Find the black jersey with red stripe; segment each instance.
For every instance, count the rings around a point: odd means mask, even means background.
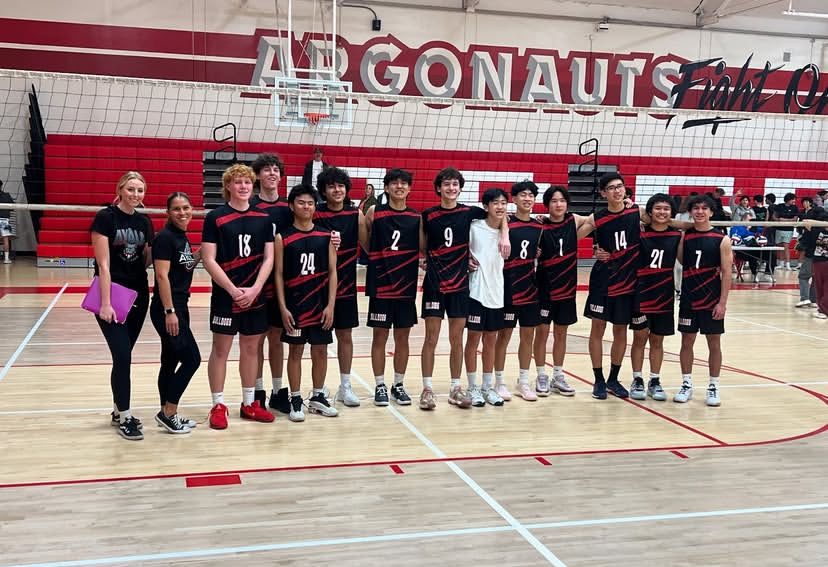
[[[280,232],[283,245],[283,274],[286,307],[293,317],[297,328],[303,328],[320,325],[322,314],[328,302],[330,232],[317,225],[305,232],[291,225]]]
[[[326,230],[339,232],[341,240],[337,253],[337,298],[349,298],[356,297],[356,267],[359,254],[359,210],[352,206],[344,208],[338,211],[331,211],[326,203],[318,205],[314,217],[314,221],[317,226]]]
[[[366,280],[366,294],[371,297],[386,299],[415,299],[418,279],[419,237],[420,214],[410,208],[398,211],[387,204],[374,206],[369,244],[368,265]]]
[[[570,213],[566,213],[563,219],[557,223],[546,217],[542,223],[543,230],[540,241],[540,255],[538,261],[538,284],[541,297],[546,301],[557,301],[575,299],[577,284],[577,259],[578,243],[576,222],[574,216]]]
[[[273,242],[273,229],[268,214],[252,207],[244,211],[237,211],[228,204],[224,204],[209,212],[203,223],[202,242],[216,244],[216,261],[236,287],[250,287],[255,283],[263,263],[265,249],[268,244]],[[232,301],[231,295],[213,281],[211,305],[225,313],[259,309],[264,306],[265,296],[261,293],[248,309],[242,309]]]
[[[508,223],[511,249],[510,255],[504,264],[504,304],[517,306],[537,303],[539,300],[535,268],[537,253],[543,228],[540,222],[532,217],[527,221],[522,220],[515,216],[510,216]]]
[[[636,287],[638,310],[642,313],[671,313],[674,309],[675,284],[673,271],[677,258],[678,249],[681,238],[681,232],[669,228],[659,231],[653,230],[648,224],[641,233],[637,287]]]
[[[255,208],[268,214],[272,224],[274,237],[283,229],[292,224],[292,213],[286,200],[282,199],[278,199],[275,201],[268,201],[257,195],[250,200],[250,205]],[[274,279],[271,276],[267,281],[262,291],[263,295],[268,299],[275,297]]]
[[[681,305],[692,310],[712,311],[721,298],[721,245],[724,235],[714,229],[706,231],[698,231],[692,228],[684,234],[682,265],[683,271]]]
[[[448,209],[438,205],[423,211],[422,218],[426,241],[427,268],[423,287],[432,290],[437,290],[441,293],[452,293],[468,291],[469,238],[471,221],[486,218],[486,211],[479,207],[471,207],[458,203],[454,208]]]
[[[595,232],[597,244],[604,250],[610,253],[609,261],[594,263],[590,278],[590,293],[617,296],[630,295],[635,292],[640,240],[640,212],[638,207],[624,209],[619,212],[612,212],[605,208],[594,213]]]

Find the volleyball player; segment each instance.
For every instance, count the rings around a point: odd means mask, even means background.
[[[379,406],[389,405],[389,388],[385,384],[386,347],[391,327],[393,327],[394,345],[393,365],[394,377],[390,395],[398,405],[411,405],[411,399],[404,387],[404,379],[409,357],[409,339],[410,331],[417,321],[415,302],[418,282],[418,273],[420,214],[406,205],[413,179],[410,172],[400,169],[392,169],[383,177],[384,192],[388,197],[388,203],[374,205],[368,209],[365,220],[369,244],[366,290],[369,300],[368,326],[372,328],[371,360],[375,381],[374,403]]]
[[[268,214],[251,206],[249,201],[252,196],[255,174],[249,166],[235,164],[226,169],[222,177],[223,193],[226,203],[210,212],[204,220],[201,251],[204,267],[213,280],[210,308],[210,328],[212,332],[212,346],[208,364],[208,374],[213,404],[209,418],[210,428],[226,429],[228,412],[223,395],[228,359],[234,336],[239,333],[239,373],[241,378],[243,399],[240,409],[240,418],[261,422],[272,422],[275,418],[255,397],[259,344],[268,327],[268,321],[263,288],[271,274],[273,265],[273,228]]]
[[[268,343],[268,357],[272,386],[269,406],[283,413],[289,413],[289,398],[287,388],[282,387],[284,359],[284,347],[281,341],[282,325],[278,304],[275,297],[274,276],[270,276],[263,289],[268,319],[269,329],[262,337],[258,350],[258,369],[254,399],[258,401],[261,407],[266,407],[268,402],[263,380],[264,360],[264,342]],[[271,153],[261,153],[253,162],[251,166],[256,176],[259,189],[259,193],[250,200],[251,206],[268,214],[272,223],[274,235],[292,223],[291,213],[287,201],[279,197],[278,187],[284,174],[284,164],[279,156]]]
[[[117,183],[115,203],[96,213],[91,229],[91,239],[95,256],[95,275],[99,278],[101,305],[96,319],[111,353],[112,367],[110,378],[114,407],[111,417],[111,424],[118,427],[118,433],[127,440],[143,440],[142,423],[132,415],[130,406],[131,390],[131,354],[142,328],[148,310],[149,294],[147,267],[150,261],[154,232],[149,218],[134,209],[141,207],[146,190],[146,182],[140,173],[131,171],[123,175]],[[124,322],[117,320],[111,301],[111,283],[119,284],[137,292],[137,297]]]
[[[507,348],[515,326],[520,324],[520,337],[518,351],[519,374],[516,394],[529,401],[535,401],[537,396],[530,386],[528,379],[536,327],[541,323],[540,308],[535,269],[536,258],[543,228],[540,222],[534,219],[531,215],[539,189],[532,181],[527,180],[514,184],[511,188],[512,199],[516,207],[516,212],[508,217],[509,233],[511,248],[509,258],[505,261],[503,278],[505,291],[504,298],[504,327],[497,333],[495,361],[496,391],[504,401],[512,398],[503,380]],[[539,373],[536,387],[539,395],[546,396],[549,392],[548,379]]]
[[[150,308],[151,320],[161,340],[161,351],[158,381],[161,409],[155,417],[156,422],[171,434],[188,434],[197,422],[178,415],[178,404],[191,379],[201,364],[201,355],[196,341],[191,331],[188,304],[194,269],[201,256],[193,252],[186,231],[192,217],[192,208],[189,198],[185,193],[174,192],[167,199],[168,222],[155,238],[152,249],[155,279],[154,292]]]
[[[340,385],[335,399],[343,402],[344,406],[355,407],[361,405],[358,396],[353,392],[351,384],[351,373],[353,357],[352,329],[359,325],[357,301],[356,271],[360,248],[366,241],[365,222],[363,213],[353,205],[350,199],[351,179],[345,170],[335,167],[331,167],[322,171],[318,176],[317,183],[322,199],[314,215],[314,223],[324,230],[339,234],[341,240],[337,252],[337,293],[335,302],[333,327],[337,338],[337,352],[340,374]]]
[[[568,327],[577,322],[576,292],[577,288],[577,261],[579,232],[589,218],[568,212],[570,196],[566,188],[561,186],[552,186],[544,192],[543,202],[549,216],[543,219],[537,273],[540,301],[541,323],[536,330],[534,344],[534,356],[538,374],[545,373],[547,341],[552,324],[553,343],[552,347],[553,371],[550,389],[554,392],[567,397],[575,395],[575,390],[566,381],[563,368],[566,352]]]
[[[675,304],[673,271],[677,259],[682,233],[670,227],[673,210],[673,200],[667,195],[658,193],[649,198],[645,209],[651,223],[643,227],[641,234],[634,314],[630,327],[634,332],[630,355],[632,366],[633,379],[630,391],[630,398],[643,401],[648,396],[657,401],[666,401],[666,395],[660,383],[660,373],[663,360],[663,337],[675,334],[674,309]],[[646,345],[649,340],[650,377],[645,390],[642,372]]]
[[[507,195],[502,189],[494,188],[485,191],[482,197],[482,203],[487,213],[485,219],[472,221],[470,228],[469,250],[478,267],[469,275],[469,312],[466,325],[467,337],[464,353],[469,386],[468,393],[472,406],[480,407],[488,403],[495,406],[503,406],[504,400],[496,391],[493,382],[493,370],[495,366],[496,348],[499,332],[504,328],[504,260],[497,247],[500,236],[500,228],[506,215]],[[477,383],[477,351],[482,337],[482,389]]]
[[[599,182],[601,194],[607,201],[607,206],[588,216],[579,233],[581,237],[595,231],[596,245],[610,253],[609,261],[595,263],[590,273],[589,292],[584,315],[591,319],[589,350],[595,379],[592,396],[597,399],[607,399],[607,392],[620,398],[628,398],[628,392],[621,384],[618,378],[627,343],[627,327],[631,323],[640,237],[640,211],[638,207],[625,207],[626,190],[623,178],[618,172],[603,175]],[[602,367],[603,347],[603,336],[608,322],[612,325],[613,337],[610,356],[610,375],[605,380]]]
[[[434,356],[444,314],[449,319],[450,367],[451,386],[448,403],[463,408],[471,407],[471,400],[460,384],[463,360],[463,331],[468,313],[469,288],[468,281],[469,253],[468,249],[470,224],[472,220],[485,218],[486,213],[481,207],[471,207],[457,202],[466,180],[457,169],[449,167],[440,171],[434,181],[434,190],[440,198],[440,204],[423,211],[420,235],[420,247],[425,257],[426,271],[423,288],[421,317],[425,320],[425,337],[421,354],[423,389],[420,399],[420,408],[430,410],[436,407],[432,387],[432,378],[434,367]],[[509,251],[508,222],[503,221],[501,225],[500,252],[508,257]]]
[[[682,377],[682,385],[674,397],[674,402],[687,403],[693,396],[692,368],[694,357],[693,348],[698,332],[706,336],[708,347],[709,383],[706,398],[707,406],[719,406],[721,402],[719,390],[719,375],[722,363],[721,336],[724,332],[724,320],[731,282],[732,252],[730,238],[713,229],[710,223],[714,205],[710,198],[702,195],[691,199],[688,206],[694,226],[687,230],[679,249],[679,256],[684,268],[679,312],[678,329],[682,334],[680,357]]]
[[[275,239],[276,289],[284,330],[281,340],[289,345],[287,369],[291,397],[289,419],[298,423],[305,420],[301,392],[301,367],[305,344],[310,343],[313,391],[307,405],[312,412],[333,418],[338,414],[325,397],[324,385],[327,369],[327,347],[332,341],[331,329],[334,324],[337,287],[337,251],[331,243],[331,233],[313,222],[319,195],[311,186],[297,185],[290,190],[288,200],[294,219],[292,225],[284,229]]]

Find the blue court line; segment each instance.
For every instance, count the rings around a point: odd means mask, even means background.
[[[0,382],[4,379],[29,342],[42,324],[61,296],[68,286],[68,282],[63,285],[51,302],[41,315],[21,342],[15,351],[0,371]]]
[[[391,542],[398,541],[441,538],[495,533],[518,532],[519,528],[512,525],[418,532],[361,537],[298,541],[292,542],[183,551],[136,555],[130,555],[66,561],[11,565],[6,567],[82,567],[146,561],[157,561],[221,556],[244,553],[274,551],[328,546]],[[698,512],[577,520],[529,524],[521,525],[526,530],[556,529],[574,527],[693,519],[741,515],[777,513],[828,509],[828,502],[796,505],[718,510]]]

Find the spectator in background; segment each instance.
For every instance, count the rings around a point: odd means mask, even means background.
[[[317,146],[314,150],[314,159],[307,162],[304,168],[302,180],[302,184],[307,186],[316,187],[316,184],[318,176],[321,172],[329,167],[329,164],[323,161],[323,149]]]
[[[362,212],[365,216],[370,207],[377,205],[377,200],[374,194],[375,190],[374,186],[367,182],[365,189],[365,196],[359,204],[359,208]],[[367,266],[368,258],[367,252],[364,248],[360,247],[360,252],[357,264],[361,266]]]
[[[797,242],[796,248],[799,252],[799,272],[798,276],[800,293],[800,300],[795,306],[796,308],[817,307],[816,298],[816,287],[813,283],[813,259],[815,243],[811,237],[810,231],[803,230]],[[811,198],[805,196],[802,200],[803,210],[800,217],[802,220],[817,219],[820,214],[823,210],[821,207],[815,207],[811,206],[813,202]]]
[[[801,203],[800,218],[804,219],[807,214],[813,207],[813,199],[810,197],[803,197],[800,202]]]
[[[764,206],[764,197],[761,193],[753,196],[753,205],[752,209],[754,213],[755,217],[754,218],[758,221],[765,221],[769,219],[768,213],[768,209]]]
[[[738,203],[732,212],[732,220],[737,222],[744,221],[749,221],[755,219],[755,214],[753,210],[750,206],[750,201],[749,196],[743,195],[739,198]]]
[[[720,188],[716,188],[713,192],[711,196],[714,202],[715,206],[711,220],[715,221],[730,220],[730,217],[723,207],[723,199],[725,194],[724,190]]]
[[[0,210],[0,239],[3,245],[3,264],[11,264],[11,240],[15,235],[15,220],[14,212],[10,210]],[[8,193],[3,190],[3,184],[0,180],[0,203],[8,203],[12,204],[15,202],[13,197]]]
[[[796,197],[794,193],[787,193],[784,197],[784,204],[775,206],[774,210],[775,218],[780,221],[796,221],[799,217],[799,211],[796,205]],[[790,243],[793,237],[793,227],[781,227],[776,230],[776,243],[783,247],[783,262],[782,269],[790,271],[792,268],[790,264]]]
[[[824,208],[826,200],[828,200],[828,191],[822,190],[817,193],[813,198],[813,204],[814,208]]]

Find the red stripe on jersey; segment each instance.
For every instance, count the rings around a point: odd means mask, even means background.
[[[700,311],[711,311],[716,305],[719,301],[719,296],[714,298],[698,300],[692,301],[692,309]]]
[[[634,279],[633,281],[621,282],[608,286],[608,296],[612,297],[615,296],[626,295],[632,293],[634,289],[635,283]]]
[[[540,264],[544,267],[549,267],[554,266],[558,264],[565,263],[571,261],[573,257],[578,253],[576,252],[572,252],[561,256],[554,256],[547,259],[542,260]]]
[[[611,212],[605,216],[598,219],[594,219],[595,229],[611,221],[622,217],[626,215],[633,214],[640,214],[640,209],[637,207],[631,207],[617,213]]]
[[[266,213],[257,211],[252,209],[250,209],[242,213],[238,212],[231,213],[231,214],[222,216],[216,219],[216,226],[220,227],[233,221],[243,217],[261,217],[270,218]]]
[[[428,251],[429,255],[434,256],[440,256],[450,254],[462,249],[468,249],[468,243],[450,247],[446,247]]]
[[[276,207],[288,207],[288,204],[284,201],[268,202],[270,201],[259,200],[254,206],[255,208],[265,210]]]
[[[396,250],[384,249],[382,250],[374,251],[370,251],[368,254],[370,259],[373,260],[386,259],[393,258],[397,256],[410,255],[418,251],[413,249],[405,250]]]
[[[533,264],[535,261],[534,257],[525,259],[518,258],[510,260],[504,263],[504,269],[508,270],[512,270],[519,267],[523,266],[527,264]]]
[[[343,209],[338,211],[318,211],[314,213],[314,219],[326,219],[331,218],[337,216],[349,216],[358,214],[358,209]]]
[[[310,237],[330,237],[330,232],[323,231],[319,230],[315,230],[306,233],[304,232],[297,232],[283,239],[283,245],[286,246],[294,242],[303,238]]]
[[[664,273],[673,273],[673,268],[652,268],[646,267],[648,268],[640,268],[637,272],[640,277],[649,276]]]
[[[711,267],[699,268],[687,268],[683,270],[683,275],[686,277],[698,276],[713,271],[718,273],[720,267],[716,266]]]
[[[670,291],[672,297],[674,282],[673,270],[669,270],[664,273],[664,277],[654,283],[650,286],[642,289],[638,289],[638,293],[642,294],[652,290],[661,288],[670,285]]]
[[[327,278],[327,272],[323,272],[325,273],[313,274],[301,275],[291,279],[285,281],[285,286],[296,286],[312,280],[318,278]]]
[[[675,231],[669,230],[667,231],[644,231],[640,233],[640,238],[651,238],[670,237],[681,236],[681,231]]]
[[[431,221],[442,216],[454,214],[463,212],[469,210],[470,207],[458,205],[454,208],[450,209],[440,209],[432,211],[427,215],[427,220]]]
[[[263,254],[256,254],[248,257],[240,258],[236,258],[232,260],[227,262],[219,263],[219,264],[223,271],[228,272],[229,270],[233,270],[250,263],[259,261],[263,258]]]
[[[718,239],[720,240],[724,238],[724,235],[716,231],[712,230],[711,231],[701,232],[687,232],[684,237],[685,241],[692,240],[700,238],[706,238],[706,237]]]
[[[310,290],[298,303],[301,305],[305,303],[308,299],[316,295],[322,291],[328,285],[329,281],[326,275],[321,282],[315,287]]]
[[[419,218],[421,215],[415,211],[401,211],[391,210],[377,211],[375,210],[373,217],[373,221],[375,221],[389,216],[393,217],[404,216],[415,217]]]
[[[570,299],[574,298],[576,293],[577,287],[576,283],[571,283],[564,287],[557,288],[549,292],[549,296],[550,300],[554,301],[558,301]]]
[[[642,313],[661,313],[673,311],[673,307],[675,300],[671,292],[669,297],[665,297],[660,300],[656,299],[640,302],[639,309]]]

